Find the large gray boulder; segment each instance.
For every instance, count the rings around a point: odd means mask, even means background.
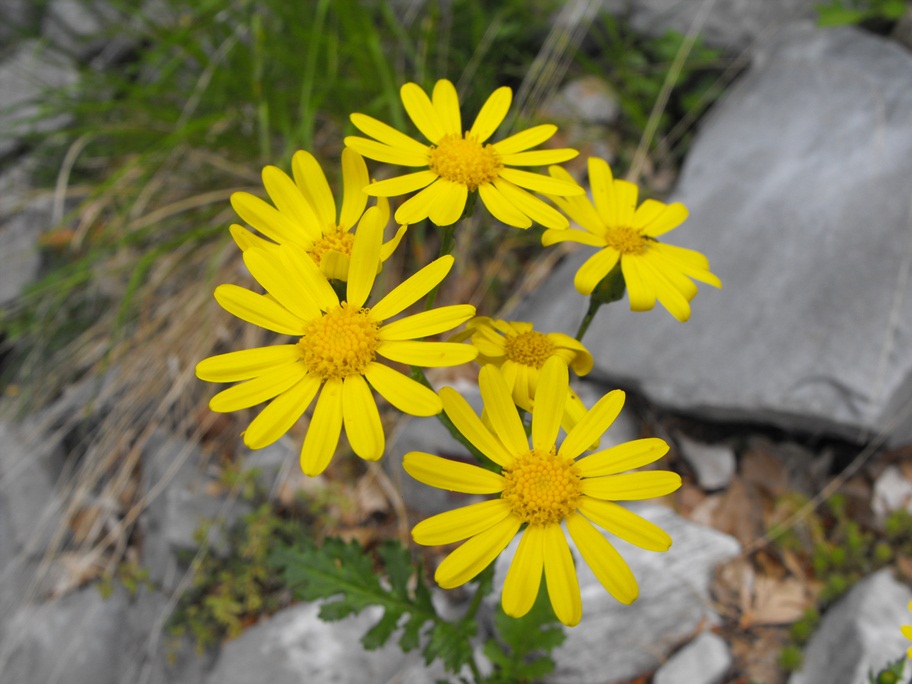
[[[625,300],[600,312],[585,338],[597,362],[592,378],[640,387],[652,400],[674,409],[695,411],[710,419],[746,419],[858,437],[877,430],[897,431],[896,411],[912,396],[912,180],[912,55],[893,42],[849,28],[827,30],[802,25],[783,32],[758,53],[755,66],[722,100],[704,123],[687,158],[674,197],[691,209],[685,226],[667,235],[668,242],[705,252],[724,285],[722,292],[704,287],[694,301],[692,320],[682,325],[665,312],[631,313]],[[592,249],[583,248],[566,259],[539,291],[522,303],[514,316],[533,320],[542,328],[575,331],[587,303],[572,287],[573,274]]]

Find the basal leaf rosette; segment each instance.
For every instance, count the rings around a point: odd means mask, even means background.
[[[516,405],[528,412],[532,411],[542,368],[549,358],[559,358],[580,377],[590,373],[594,363],[592,355],[582,343],[563,333],[537,331],[530,322],[500,320],[478,315],[467,323],[465,332],[459,334],[467,339],[480,351],[476,361],[479,365],[493,364],[500,369]],[[561,426],[569,431],[586,412],[586,407],[574,391],[570,388]]]
[[[473,305],[444,306],[390,321],[441,283],[453,264],[452,256],[441,257],[405,280],[372,306],[366,306],[380,264],[383,223],[382,211],[374,206],[366,211],[355,234],[345,298],[341,300],[320,268],[299,245],[288,243],[265,249],[252,246],[243,252],[244,263],[267,294],[260,294],[232,284],[217,286],[214,297],[225,310],[245,321],[296,340],[288,343],[226,353],[200,361],[195,370],[198,377],[206,381],[239,383],[214,395],[208,406],[215,412],[231,412],[268,402],[243,433],[244,444],[255,450],[273,443],[292,427],[317,398],[301,451],[301,468],[312,477],[324,471],[337,447],[343,426],[354,453],[367,460],[378,460],[385,450],[385,435],[372,389],[398,409],[410,415],[429,416],[439,413],[443,405],[435,392],[387,365],[384,361],[427,367],[453,366],[474,360],[477,350],[461,343],[425,341],[421,339],[449,331],[475,315]]]
[[[581,620],[582,602],[573,559],[564,531],[564,525],[578,551],[605,589],[625,605],[638,598],[638,584],[626,562],[595,525],[645,550],[666,551],[672,540],[662,529],[614,502],[661,497],[674,491],[681,485],[681,476],[669,471],[628,472],[657,460],[669,450],[665,441],[653,438],[636,440],[579,457],[609,428],[624,404],[624,393],[618,390],[603,396],[569,432],[558,447],[556,443],[568,385],[568,365],[553,357],[543,367],[532,417],[531,445],[502,374],[494,365],[484,366],[479,375],[480,391],[493,428],[487,428],[463,398],[450,387],[440,390],[444,410],[459,431],[481,452],[501,467],[501,473],[421,452],[409,452],[404,458],[403,467],[414,478],[433,487],[470,494],[494,494],[498,497],[431,517],[416,525],[411,533],[418,544],[435,546],[464,542],[438,565],[434,578],[443,589],[465,585],[496,559],[521,529],[523,534],[505,580],[502,597],[503,610],[514,618],[526,615],[537,597],[543,572],[552,606],[561,622],[571,627]]]
[[[291,160],[294,180],[278,167],[270,165],[263,168],[262,177],[266,191],[275,206],[248,192],[232,193],[231,202],[238,215],[268,240],[235,223],[230,228],[231,234],[243,252],[252,246],[268,249],[276,244],[293,244],[303,248],[330,280],[347,281],[356,226],[364,214],[370,197],[363,190],[370,182],[367,167],[362,157],[351,148],[342,152],[343,199],[338,213],[335,199],[322,168],[313,155],[305,151],[297,151]],[[383,244],[380,255],[381,263],[389,258],[403,237],[407,226],[402,225],[391,240]],[[381,197],[377,203],[383,227],[387,225],[390,215],[389,202]]]
[[[589,158],[588,164],[592,201],[584,196],[566,198],[555,195],[550,198],[584,230],[546,230],[542,237],[542,244],[547,246],[566,241],[581,243],[599,250],[585,261],[575,275],[574,285],[581,294],[589,296],[619,261],[633,312],[651,310],[657,300],[679,321],[686,321],[691,316],[690,302],[698,291],[693,279],[721,289],[721,280],[709,271],[708,259],[702,253],[660,242],[658,238],[686,221],[689,212],[683,204],[675,203],[668,205],[649,198],[637,207],[638,187],[633,183],[613,178],[609,165],[603,159]],[[549,171],[553,178],[566,180],[571,178],[563,168],[552,166]]]
[[[367,115],[356,113],[351,115],[352,124],[369,137],[348,136],[344,143],[369,159],[423,170],[374,183],[365,190],[370,196],[391,197],[420,191],[401,205],[394,216],[397,222],[411,224],[428,218],[438,226],[451,226],[463,216],[470,193],[477,192],[490,213],[505,224],[526,229],[536,222],[553,229],[568,228],[567,217],[531,193],[565,196],[584,195],[584,191],[573,180],[559,179],[528,171],[522,168],[562,163],[578,156],[578,151],[570,149],[533,149],[550,139],[558,129],[550,124],[535,126],[494,143],[487,142],[504,120],[512,102],[512,89],[500,87],[487,99],[470,129],[464,132],[456,89],[450,81],[443,79],[435,84],[431,97],[416,83],[407,83],[401,87],[401,98],[409,117],[428,142],[421,142]]]

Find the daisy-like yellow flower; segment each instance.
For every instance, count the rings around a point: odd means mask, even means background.
[[[479,316],[468,322],[466,332],[462,335],[469,335],[473,346],[480,350],[476,362],[482,365],[493,364],[500,369],[516,405],[528,412],[532,411],[541,369],[548,359],[558,357],[580,377],[590,372],[594,364],[592,354],[578,341],[564,333],[544,333],[534,330],[532,323],[500,320]],[[562,425],[568,431],[586,412],[585,406],[577,394],[569,389]]]
[[[908,625],[901,626],[901,631],[903,635],[906,639],[912,640],[912,626]],[[907,657],[912,659],[912,645],[909,645],[907,652]],[[907,608],[912,612],[912,601]]]
[[[623,406],[624,393],[618,390],[603,396],[567,435],[559,447],[556,443],[568,385],[567,364],[553,357],[543,366],[531,423],[531,446],[500,370],[489,364],[479,374],[480,391],[494,428],[489,430],[460,395],[446,386],[440,392],[445,413],[472,444],[503,469],[500,474],[475,466],[420,452],[409,452],[404,459],[405,470],[419,481],[438,488],[472,494],[496,494],[500,497],[440,514],[420,522],[411,532],[415,541],[423,545],[445,545],[467,540],[440,563],[434,576],[441,588],[454,588],[471,580],[498,556],[522,527],[526,526],[505,580],[501,603],[506,614],[519,618],[529,611],[538,594],[543,571],[554,614],[568,627],[578,623],[582,614],[581,594],[570,549],[562,528],[563,522],[578,551],[603,586],[618,600],[628,605],[638,597],[637,582],[628,565],[593,523],[624,540],[647,550],[664,551],[671,547],[669,534],[613,501],[637,500],[667,495],[681,486],[680,476],[670,471],[625,472],[653,462],[669,450],[665,441],[653,438],[636,440],[577,458],[607,430]]]
[[[630,300],[631,309],[635,311],[652,310],[657,299],[679,321],[686,321],[690,315],[690,300],[697,294],[697,287],[691,279],[721,288],[721,281],[709,269],[709,261],[699,252],[661,243],[656,239],[683,223],[689,214],[685,206],[679,203],[667,204],[648,198],[637,208],[638,188],[633,183],[613,178],[607,162],[597,158],[589,158],[588,165],[593,202],[584,197],[563,198],[555,195],[550,198],[569,216],[585,230],[548,231],[543,234],[542,242],[546,247],[559,242],[569,241],[599,248],[577,271],[573,284],[580,293],[588,296],[619,261]],[[550,167],[550,174],[557,179],[570,179],[569,173],[559,167]]]
[[[409,224],[428,218],[438,226],[452,225],[463,215],[469,193],[477,191],[488,210],[503,223],[520,228],[529,228],[534,221],[552,229],[565,229],[569,224],[566,217],[528,191],[563,196],[585,195],[584,191],[573,180],[557,179],[512,167],[538,166],[561,163],[577,156],[579,152],[571,149],[531,150],[552,137],[558,129],[553,125],[538,125],[492,144],[485,144],[505,119],[512,101],[512,90],[508,87],[498,88],[485,102],[469,131],[463,130],[457,92],[452,83],[446,79],[437,81],[431,98],[414,82],[401,87],[401,98],[411,120],[430,144],[420,142],[371,117],[357,113],[351,115],[352,124],[372,139],[353,136],[345,137],[345,144],[370,159],[410,167],[427,167],[420,171],[378,182],[365,189],[369,195],[389,197],[420,191],[400,206],[395,215],[396,221]]]
[[[366,306],[379,267],[383,225],[380,209],[373,207],[367,210],[356,230],[345,300],[341,301],[323,273],[303,249],[294,244],[282,244],[266,250],[252,246],[242,254],[247,268],[268,294],[259,294],[232,284],[219,285],[214,294],[222,308],[245,321],[277,333],[297,337],[295,342],[226,353],[203,360],[195,367],[198,378],[213,382],[241,382],[214,395],[208,406],[215,412],[231,412],[269,401],[244,432],[244,442],[251,450],[268,446],[288,431],[318,396],[301,452],[301,468],[312,477],[324,471],[336,449],[343,425],[354,453],[367,460],[378,460],[385,450],[385,436],[371,387],[395,407],[413,416],[437,415],[443,406],[436,393],[383,363],[379,359],[425,367],[453,366],[473,360],[478,351],[464,344],[422,341],[418,339],[448,331],[474,316],[473,305],[445,306],[387,322],[437,286],[453,266],[452,256],[441,257],[405,280],[370,308]]]
[[[319,266],[328,279],[347,281],[354,236],[353,229],[364,214],[369,198],[364,189],[370,182],[367,168],[363,158],[351,148],[342,152],[343,199],[338,215],[334,197],[321,166],[311,154],[305,151],[297,151],[292,158],[293,180],[279,168],[269,165],[262,170],[263,183],[274,206],[247,192],[232,193],[231,202],[237,214],[269,240],[265,240],[242,226],[234,223],[229,229],[242,252],[252,246],[268,249],[276,244],[293,244],[302,247]],[[389,258],[403,237],[407,227],[402,224],[393,238],[381,247],[381,263]],[[388,200],[381,198],[378,202],[382,225],[387,226],[390,213]]]

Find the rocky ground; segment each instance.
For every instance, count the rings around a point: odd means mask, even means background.
[[[814,1],[778,0],[769,3],[612,1],[603,10],[630,10],[632,23],[644,31],[701,27],[708,42],[744,57],[747,66],[701,123],[670,197],[689,206],[690,219],[669,241],[707,253],[725,289],[702,289],[684,326],[662,312],[633,316],[622,303],[602,312],[585,337],[597,365],[578,390],[588,400],[619,386],[632,398],[607,438],[619,442],[645,435],[661,436],[673,446],[667,461],[686,481],[670,500],[639,505],[637,511],[670,533],[675,543],[667,554],[650,554],[618,542],[640,583],[642,597],[629,608],[614,602],[581,567],[585,616],[555,655],[557,670],[548,681],[587,684],[615,682],[853,684],[903,654],[908,645],[898,627],[912,622],[909,550],[896,547],[880,562],[860,562],[862,580],[822,605],[828,574],[806,551],[812,541],[849,549],[848,520],[886,540],[889,512],[912,506],[912,51],[901,42],[854,27],[818,28],[810,20]],[[357,641],[372,619],[369,613],[328,625],[317,620],[315,604],[290,605],[200,656],[189,642],[168,638],[165,626],[192,575],[185,558],[200,549],[194,533],[201,519],[235,520],[249,510],[248,503],[222,485],[210,449],[165,430],[149,435],[139,453],[139,544],[129,550],[150,575],[134,592],[116,583],[108,597],[98,590],[103,561],[84,554],[46,552],[86,527],[118,528],[117,502],[99,499],[81,524],[60,525],[72,486],[62,424],[99,390],[91,383],[69,391],[39,414],[0,423],[0,680],[12,684],[38,682],[88,683],[423,682],[444,674],[391,647],[365,654]],[[53,195],[30,190],[33,161],[23,140],[66,127],[67,120],[23,118],[20,107],[14,135],[0,139],[0,304],[12,301],[37,274],[39,230],[59,221],[63,209]],[[0,27],[40,22],[44,40],[17,43],[1,52],[0,123],[6,108],[39,100],[44,88],[74,86],[79,78],[73,60],[106,53],[81,41],[101,18],[76,11],[75,3],[55,0],[41,16],[23,1],[0,7]],[[401,426],[377,479],[398,486],[402,499],[358,490],[359,513],[390,515],[399,503],[416,519],[452,504],[399,477],[398,459],[409,449],[458,451],[436,422],[415,419]],[[546,330],[574,331],[585,310],[570,282],[584,255],[573,251],[510,314]],[[303,483],[296,473],[297,446],[286,439],[262,452],[240,454],[245,464],[259,466],[265,488],[277,499],[327,483]],[[611,94],[589,81],[566,85],[562,110],[582,127],[610,127]],[[819,604],[827,608],[807,639],[802,667],[790,676],[780,666],[780,652],[795,639],[789,628]],[[205,546],[218,554],[218,534]],[[836,493],[843,508],[828,507]]]

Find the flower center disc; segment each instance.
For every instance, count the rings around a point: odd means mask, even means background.
[[[538,525],[558,523],[575,510],[581,491],[579,469],[574,461],[560,457],[552,449],[548,454],[532,450],[517,458],[508,470],[504,471],[505,484],[502,496],[511,506],[513,513],[529,524]]]
[[[436,147],[432,146],[429,156],[429,168],[443,178],[467,186],[469,191],[475,191],[478,186],[493,181],[504,166],[500,156],[492,145],[483,146],[472,137],[460,137],[453,135],[447,135],[440,140]]]
[[[324,254],[329,251],[336,251],[351,256],[354,239],[354,235],[351,231],[338,227],[333,227],[325,233],[321,239],[317,241],[309,251],[311,258],[320,266]]]
[[[519,364],[540,369],[546,361],[554,353],[554,345],[545,334],[535,331],[530,331],[505,337],[505,349],[507,358]]]
[[[615,249],[622,254],[632,254],[636,255],[643,254],[647,248],[646,239],[636,231],[628,227],[615,227],[607,230],[605,236],[606,244]]]
[[[321,318],[312,320],[297,344],[301,354],[301,358],[308,372],[321,376],[324,380],[337,379],[363,374],[368,364],[374,360],[376,350],[379,344],[379,324],[371,319],[368,308],[355,309],[344,302],[339,306],[325,313]]]

